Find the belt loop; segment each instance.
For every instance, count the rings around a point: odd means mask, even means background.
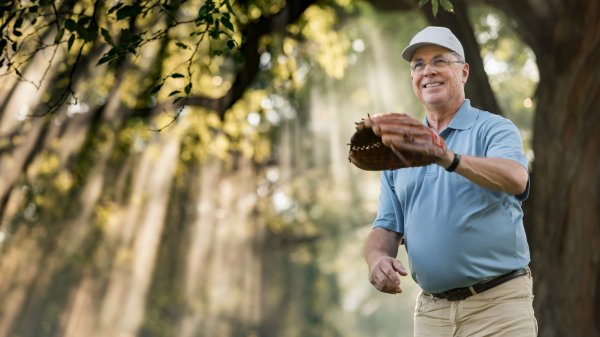
[[[436,298],[433,294],[423,291],[420,292],[425,296],[430,298],[431,299],[436,299]]]
[[[472,295],[476,295],[477,293],[471,285],[469,288],[468,286],[468,288]]]

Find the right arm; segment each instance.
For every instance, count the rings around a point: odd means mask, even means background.
[[[371,284],[380,291],[393,294],[402,292],[399,275],[404,276],[409,275],[400,261],[395,258],[398,252],[398,248],[403,238],[402,234],[391,231],[381,228],[374,228],[369,234],[365,247],[365,256],[369,269],[369,277]]]

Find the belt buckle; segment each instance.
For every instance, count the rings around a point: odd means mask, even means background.
[[[466,299],[471,294],[464,293],[464,294],[458,291],[456,292],[450,293],[448,294],[446,299],[449,301],[460,301]]]
[[[460,301],[465,299],[471,295],[469,291],[464,291],[464,289],[456,289],[445,292],[443,298],[449,301]]]

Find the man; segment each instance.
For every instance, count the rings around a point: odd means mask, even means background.
[[[521,202],[527,198],[529,190],[528,162],[523,153],[521,137],[513,123],[503,117],[471,107],[464,90],[469,73],[462,45],[449,29],[441,27],[428,27],[415,35],[401,56],[410,63],[413,90],[426,111],[425,124],[436,131],[445,141],[446,147],[436,164],[382,172],[379,210],[365,246],[365,256],[368,263],[371,283],[380,291],[393,294],[401,293],[400,276],[409,275],[401,262],[396,259],[399,245],[404,243],[407,250],[412,276],[422,289],[417,301],[414,320],[415,337],[470,336],[498,336],[525,337],[537,335],[537,325],[533,311],[532,278],[528,266],[530,258],[522,220]],[[373,116],[374,131],[381,136],[386,144],[394,134],[394,127]]]

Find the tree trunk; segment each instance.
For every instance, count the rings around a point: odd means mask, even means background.
[[[454,12],[450,13],[440,9],[435,18],[433,15],[431,5],[423,6],[422,10],[428,21],[431,25],[449,27],[462,43],[464,49],[466,61],[470,67],[470,75],[465,87],[466,97],[471,100],[471,104],[476,107],[499,115],[503,114],[490,85],[488,76],[485,70],[479,47],[472,25],[469,20],[467,7],[464,0],[453,0],[454,8]]]
[[[527,224],[531,246],[534,277],[535,305],[541,336],[549,337],[560,336],[600,336],[600,252],[597,248],[600,244],[600,156],[600,114],[597,110],[600,105],[600,68],[597,63],[600,56],[600,7],[597,1],[564,1],[554,5],[545,2],[499,1],[495,4],[517,20],[519,24],[517,31],[535,52],[540,73],[540,80],[537,92],[537,107],[534,124],[534,160],[532,187]]]
[[[540,69],[542,74],[539,87],[539,101],[535,119],[534,148],[536,159],[534,164],[535,182],[533,186],[532,225],[533,256],[537,285],[537,297],[536,306],[542,327],[542,336],[600,336],[600,279],[600,218],[600,163],[598,159],[600,154],[600,113],[596,110],[600,105],[600,69],[597,64],[600,53],[600,20],[597,3],[589,4],[594,7],[576,14],[572,19],[578,20],[584,12],[593,17],[593,26],[579,34],[574,22],[560,26],[564,29],[570,29],[574,38],[563,41],[555,50],[556,54],[564,53],[564,48],[580,53],[571,57],[558,58],[557,62],[547,61],[548,66]]]

